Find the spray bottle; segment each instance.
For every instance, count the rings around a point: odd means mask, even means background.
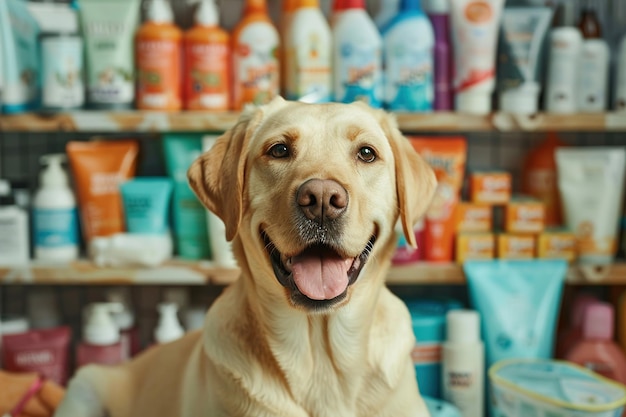
[[[67,175],[62,166],[67,157],[63,154],[52,154],[42,156],[40,160],[45,167],[40,174],[40,187],[35,195],[33,213],[34,254],[36,259],[41,260],[59,262],[67,262],[77,259],[79,250],[78,245],[78,226],[75,197],[68,183]]]

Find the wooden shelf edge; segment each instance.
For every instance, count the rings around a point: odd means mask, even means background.
[[[92,111],[83,110],[65,113],[30,113],[0,116],[0,131],[9,132],[59,132],[70,131],[93,132],[221,132],[233,126],[238,118],[239,112],[223,112],[217,113],[184,111],[178,112],[130,111]],[[395,113],[400,129],[406,132],[489,132],[493,131],[506,132],[528,132],[553,130],[589,132],[626,131],[626,112],[561,114],[547,113],[539,113],[532,115],[520,115],[498,112],[487,115],[477,115],[449,112],[418,113]]]

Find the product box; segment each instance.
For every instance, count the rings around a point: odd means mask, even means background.
[[[497,250],[498,258],[503,259],[515,260],[524,259],[531,259],[535,258],[536,252],[536,238],[534,235],[524,234],[515,234],[503,233],[498,235],[497,240]]]
[[[493,233],[459,233],[456,238],[456,261],[461,264],[468,260],[485,260],[494,259],[495,255],[495,239]]]
[[[537,257],[545,259],[564,259],[569,262],[573,262],[577,259],[576,240],[576,236],[571,232],[564,230],[547,230],[538,235],[537,241]]]
[[[470,200],[475,203],[491,204],[496,205],[506,204],[510,200],[512,191],[512,178],[510,173],[505,171],[477,171],[470,174]]]
[[[538,200],[530,198],[521,197],[513,199],[507,203],[504,209],[504,229],[507,233],[520,234],[528,233],[529,234],[537,234],[542,232],[545,227],[545,207],[544,203]]]
[[[493,211],[491,206],[486,204],[480,204],[462,201],[458,203],[455,213],[456,233],[473,233],[477,232],[490,233],[493,227]]]

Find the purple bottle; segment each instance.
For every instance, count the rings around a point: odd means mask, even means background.
[[[434,30],[435,37],[434,56],[434,82],[435,86],[434,111],[450,111],[454,109],[453,92],[453,86],[452,82],[453,78],[452,46],[450,40],[449,9],[449,0],[426,0],[426,10]]]

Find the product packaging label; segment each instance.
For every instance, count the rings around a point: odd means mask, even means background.
[[[485,204],[479,204],[467,202],[459,202],[456,208],[456,232],[489,232],[492,230],[493,218],[492,207]]]
[[[578,90],[578,110],[582,112],[588,111],[599,112],[604,111],[608,104],[609,66],[610,54],[608,46],[602,41],[593,40],[595,41],[584,41],[579,62],[579,68],[577,88]]]
[[[511,198],[512,181],[510,172],[475,172],[470,174],[470,200],[475,203],[492,204],[506,204]]]
[[[9,215],[0,215],[0,257],[3,263],[18,261],[21,261],[24,256],[21,252],[22,246],[16,244],[16,240],[25,238],[24,236],[20,236],[20,233],[24,233],[25,231],[21,229],[19,221],[16,217]]]
[[[520,259],[531,259],[535,257],[536,240],[535,236],[531,235],[500,234],[497,239],[498,243],[498,258],[503,259],[517,260]]]
[[[545,225],[545,207],[543,203],[539,201],[527,200],[529,201],[511,201],[505,205],[505,230],[509,233],[530,233],[537,234],[543,232]]]
[[[461,264],[468,260],[487,260],[495,258],[495,239],[493,233],[462,233],[457,235],[456,240],[456,259],[457,263]]]
[[[565,232],[555,232],[545,231],[538,236],[538,243],[537,254],[538,258],[549,259],[564,259],[570,262],[575,261],[577,256],[576,247],[576,238],[573,233]]]
[[[288,61],[287,68],[287,97],[292,100],[300,100],[312,103],[328,102],[331,98],[332,73],[331,62],[331,42],[329,37],[320,32],[315,31],[314,27],[293,46],[288,49],[286,56]]]
[[[185,91],[188,109],[196,110],[207,109],[205,110],[226,111],[230,106],[230,78],[229,71],[230,49],[227,44],[214,44],[194,42],[185,45],[186,69]]]
[[[335,101],[346,103],[357,101],[363,101],[374,107],[380,107],[382,99],[382,53],[381,48],[367,43],[359,43],[347,41],[337,46],[337,55],[334,63],[336,76],[335,87]]]
[[[137,77],[137,106],[141,109],[179,109],[182,105],[180,92],[181,80],[180,76],[181,54],[181,47],[179,41],[169,40],[156,40],[146,39],[138,42],[136,47]]]
[[[45,248],[57,248],[67,246],[74,246],[78,244],[78,234],[77,213],[76,209],[35,209],[33,212],[34,242],[35,246]]]
[[[84,102],[83,63],[83,43],[79,37],[61,37],[45,38],[41,42],[42,60],[42,77],[43,81],[42,90],[42,106],[52,108],[79,108],[83,106]]]

